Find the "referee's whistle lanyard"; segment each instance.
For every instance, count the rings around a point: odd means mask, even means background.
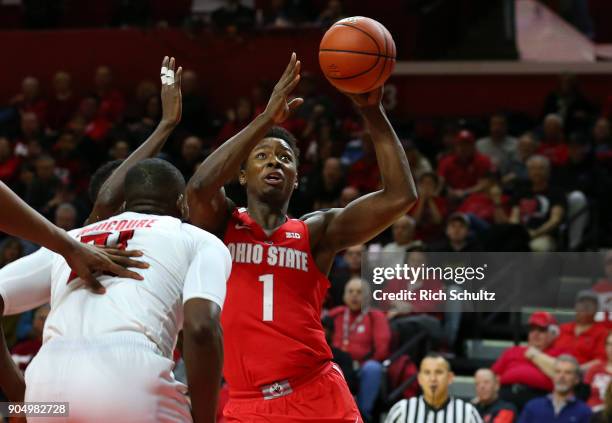
[[[369,307],[365,307],[353,323],[349,325],[350,317],[350,311],[348,307],[344,310],[343,323],[343,327],[342,350],[347,351],[350,342],[349,339],[350,334],[359,326],[369,312]]]

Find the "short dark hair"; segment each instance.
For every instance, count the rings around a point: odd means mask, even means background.
[[[446,364],[447,368],[449,372],[451,371],[451,367],[449,361],[442,355],[438,353],[434,352],[428,352],[423,358],[420,363],[419,368],[421,367],[424,360],[429,359],[442,359]]]
[[[292,151],[294,155],[296,160],[296,164],[299,163],[300,150],[297,145],[297,140],[293,134],[284,128],[277,126],[273,126],[264,136],[263,138],[276,138],[281,139],[287,143]]]
[[[105,181],[108,179],[115,169],[124,161],[119,159],[117,160],[109,161],[98,168],[91,177],[88,189],[88,194],[90,199],[92,203],[95,203],[100,190]]]
[[[167,161],[157,158],[151,158],[142,161],[130,169],[126,174],[124,183],[125,197],[127,203],[136,199],[153,199],[162,202],[175,202],[178,195],[183,193],[185,188],[185,179],[179,170],[173,165]]]

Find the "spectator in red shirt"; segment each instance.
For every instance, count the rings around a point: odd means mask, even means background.
[[[111,70],[108,66],[101,66],[96,69],[94,80],[95,92],[99,101],[99,105],[100,115],[114,123],[118,122],[122,117],[125,110],[125,102],[123,94],[118,90],[113,87],[113,78]]]
[[[463,130],[458,133],[454,143],[454,152],[441,159],[438,168],[438,174],[442,177],[449,188],[449,196],[456,198],[461,198],[474,192],[479,192],[482,188],[481,178],[493,169],[489,158],[477,152],[475,148],[475,140],[474,135],[469,131]]]
[[[545,117],[543,125],[543,135],[537,153],[546,156],[551,162],[553,166],[558,166],[565,165],[568,160],[568,147],[565,141],[564,135],[563,122],[560,116],[555,114],[550,114]]]
[[[388,357],[391,334],[387,318],[382,311],[370,308],[368,304],[369,290],[366,283],[357,277],[349,281],[345,288],[344,299],[345,305],[331,310],[329,316],[334,319],[335,329],[333,340],[333,345],[349,353],[354,361],[358,362],[360,367],[358,374],[360,382],[360,388],[357,397],[358,406],[366,419],[370,419],[375,402],[378,396],[383,374],[382,361]]]
[[[11,349],[11,353],[13,360],[23,372],[42,346],[42,338],[44,325],[50,310],[49,305],[44,305],[36,309],[32,323],[32,330],[29,339],[19,342]]]
[[[506,219],[506,213],[510,212],[509,202],[510,198],[502,192],[501,186],[495,173],[491,172],[484,176],[481,181],[482,191],[472,193],[462,202],[457,211],[472,215],[491,224],[496,223],[505,223]],[[505,213],[499,213],[500,208]]]
[[[27,76],[22,83],[22,92],[18,94],[12,99],[11,104],[16,107],[21,114],[26,113],[35,113],[39,122],[44,125],[46,120],[47,106],[47,102],[40,96],[40,85],[39,80],[31,76]]]
[[[604,117],[600,117],[596,122],[593,128],[592,133],[593,144],[595,152],[595,157],[598,162],[604,165],[612,166],[612,131],[609,118]]]
[[[9,140],[4,137],[0,137],[0,180],[9,185],[15,180],[18,174],[19,166],[20,162],[19,158],[14,155],[12,146]]]
[[[53,82],[54,93],[49,103],[49,107],[47,115],[47,126],[54,131],[61,131],[66,125],[77,109],[78,105],[78,101],[73,93],[71,83],[71,76],[67,72],[59,71],[54,75]]]
[[[598,411],[603,408],[604,404],[606,391],[612,379],[612,333],[607,335],[605,347],[606,360],[600,360],[588,370],[583,381],[590,386],[590,396],[587,403],[594,411]]]
[[[226,122],[220,131],[217,137],[217,145],[219,145],[232,137],[245,127],[251,120],[253,113],[253,107],[250,100],[246,97],[241,97],[236,101],[236,106],[227,110],[226,115]]]
[[[590,291],[581,291],[577,296],[575,304],[575,322],[564,323],[560,327],[560,335],[555,341],[553,346],[560,349],[564,349],[575,357],[580,364],[583,371],[596,364],[598,359],[605,358],[605,341],[608,331],[604,324],[595,322],[595,316],[598,306],[598,298],[597,294]]]
[[[598,320],[605,321],[610,329],[612,318],[611,320],[612,310],[612,250],[603,253],[603,259],[604,277],[599,280],[593,285],[591,289],[598,294],[599,304],[599,308],[603,313]]]
[[[422,174],[418,181],[418,186],[419,198],[409,213],[416,220],[416,228],[415,237],[426,243],[431,243],[437,241],[443,236],[444,224],[448,211],[448,207],[446,199],[439,195],[439,179],[437,174],[430,172]]]
[[[553,385],[551,378],[544,370],[548,370],[545,363],[549,357],[557,357],[566,351],[552,346],[559,330],[555,318],[547,312],[534,312],[528,320],[529,328],[527,346],[514,346],[505,350],[491,368],[499,376],[501,385],[500,397],[505,400],[514,404],[520,411],[529,400],[546,394],[552,391]]]

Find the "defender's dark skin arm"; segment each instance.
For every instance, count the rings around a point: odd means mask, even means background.
[[[143,144],[128,157],[111,175],[102,186],[97,197],[91,213],[84,224],[89,224],[109,218],[117,213],[124,201],[124,185],[125,176],[130,169],[142,160],[156,156],[162,149],[169,136],[180,121],[182,110],[181,81],[182,69],[180,66],[176,72],[174,84],[165,84],[162,77],[161,93],[162,111],[162,118],[154,131]],[[166,56],[161,65],[174,71],[176,66],[175,59]]]
[[[230,181],[239,172],[241,164],[246,160],[250,152],[274,124],[284,121],[294,109],[303,103],[303,99],[296,98],[288,102],[287,97],[297,85],[300,79],[300,64],[294,52],[290,61],[281,78],[275,86],[265,111],[254,119],[251,123],[236,135],[224,143],[207,157],[189,181],[186,190],[191,223],[210,232],[220,235],[224,228],[233,206],[232,202],[225,196],[223,185]]]
[[[25,388],[25,381],[22,373],[12,359],[7,346],[2,324],[2,318],[4,311],[4,300],[0,295],[0,387],[4,393],[11,402],[22,402],[24,398]]]
[[[218,397],[221,382],[223,362],[223,338],[219,319],[221,308],[211,301],[199,298],[194,298],[186,302],[184,306],[185,321],[183,331],[183,355],[186,366],[188,383],[192,406],[192,412],[195,423],[214,423],[216,418]]]
[[[358,106],[374,143],[378,166],[381,172],[383,189],[364,196],[352,202],[343,209],[333,209],[312,215],[305,220],[309,228],[312,252],[319,268],[324,274],[328,273],[336,253],[350,246],[363,243],[373,238],[407,212],[417,199],[416,189],[404,150],[386,116],[381,101],[383,92],[382,88],[360,95],[348,95]]]

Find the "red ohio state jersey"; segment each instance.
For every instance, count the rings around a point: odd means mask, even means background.
[[[310,250],[308,227],[304,222],[296,219],[289,219],[270,236],[266,236],[262,228],[242,208],[234,210],[227,227],[224,241],[231,253],[233,267],[227,286],[226,300],[221,319],[224,332],[224,374],[231,390],[248,391],[281,380],[300,378],[318,369],[333,358],[326,341],[320,319],[322,304],[330,284],[327,278],[318,270]]]

